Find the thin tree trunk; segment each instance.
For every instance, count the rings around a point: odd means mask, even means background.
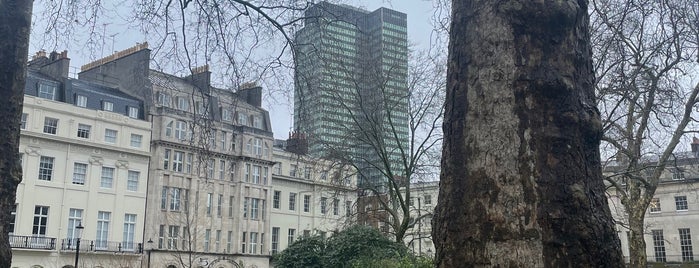
[[[535,1],[513,0],[453,0],[452,5],[452,20],[450,36],[448,81],[444,132],[445,136],[439,201],[436,210],[433,232],[437,267],[623,267],[619,242],[605,196],[602,180],[599,151],[601,124],[595,104],[593,87],[594,77],[588,28],[587,0],[549,0]]]
[[[33,0],[0,0],[0,52],[0,95],[0,136],[3,140],[0,144],[0,267],[11,267],[12,252],[9,244],[8,229],[10,222],[10,212],[15,203],[16,189],[22,177],[19,159],[19,150],[20,122],[25,83],[28,52],[28,44],[31,19],[31,15]]]

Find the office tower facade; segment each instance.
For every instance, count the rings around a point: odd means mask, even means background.
[[[384,7],[371,12],[348,6],[321,2],[306,10],[304,27],[296,33],[294,128],[308,137],[310,155],[349,160],[355,163],[360,173],[360,185],[374,184],[384,182],[387,176],[400,177],[405,172],[401,154],[408,150],[408,109],[409,91],[407,85],[407,15]]]

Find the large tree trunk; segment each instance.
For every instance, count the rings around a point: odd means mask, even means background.
[[[587,0],[546,0],[536,1],[514,0],[454,0],[450,35],[448,81],[444,132],[445,136],[439,199],[433,229],[437,267],[623,267],[619,242],[605,196],[598,148],[602,132],[598,111],[595,106],[593,86],[594,78],[588,29]]]
[[[19,160],[19,152],[20,122],[26,75],[29,36],[31,20],[31,15],[33,0],[0,0],[0,52],[0,105],[0,135],[2,142],[0,146],[0,267],[11,267],[11,259],[12,253],[9,243],[8,230],[11,210],[15,203],[16,189],[21,180],[21,168]]]

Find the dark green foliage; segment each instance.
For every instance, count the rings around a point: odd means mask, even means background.
[[[274,257],[275,267],[286,268],[308,267],[309,268],[319,268],[324,267],[322,264],[323,253],[326,247],[324,239],[319,236],[314,236],[310,237],[302,237],[292,244],[286,249]]]
[[[371,227],[366,226],[356,225],[342,231],[329,238],[327,242],[327,250],[324,256],[326,267],[350,267],[350,264],[361,259],[368,259],[373,260],[397,258],[406,255],[406,250],[404,246],[389,239],[377,230]]]
[[[377,230],[367,226],[353,226],[331,236],[327,241],[318,236],[301,238],[279,254],[274,257],[274,267],[286,268],[309,267],[349,267],[375,267],[398,268],[425,268],[432,267],[432,260],[427,258],[413,256],[407,253],[405,246],[389,239]]]

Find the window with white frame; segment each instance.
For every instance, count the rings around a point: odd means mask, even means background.
[[[181,193],[182,189],[180,188],[172,187],[174,188],[170,188],[171,193],[170,194],[170,203],[169,207],[170,211],[180,211],[181,199]]]
[[[10,215],[9,224],[9,234],[13,234],[15,230],[15,225],[17,214],[17,204],[14,204],[11,211]]]
[[[77,238],[76,227],[80,225],[81,225],[82,220],[83,210],[82,209],[70,208],[69,210],[67,230],[67,238],[69,242],[68,242],[72,249],[75,248],[76,241],[74,240]]]
[[[209,145],[211,149],[215,149],[217,145],[217,140],[216,135],[217,137],[217,131],[213,129],[211,129],[209,133],[210,133],[209,137],[208,144]]]
[[[274,167],[273,171],[273,175],[282,175],[282,163],[279,162],[275,164]]]
[[[222,131],[221,130],[220,143],[220,148],[221,150],[225,150],[226,148],[227,133],[228,132]]]
[[[295,211],[296,203],[296,193],[289,193],[289,210],[294,211]]]
[[[223,196],[224,195],[220,194],[218,195],[217,204],[217,216],[220,217],[222,216],[223,197]]]
[[[306,212],[310,212],[310,209],[311,195],[304,195],[304,201],[303,199],[304,205],[303,211]]]
[[[650,203],[649,204],[649,210],[652,214],[653,213],[661,212],[661,208],[660,199],[658,198],[652,198]]]
[[[279,238],[280,228],[278,227],[273,227],[272,229],[271,248],[272,254],[275,254],[279,252]]]
[[[255,220],[259,219],[259,215],[258,214],[260,203],[260,199],[256,198],[252,198],[251,201],[251,212],[250,210],[251,219]]]
[[[338,199],[334,199],[333,202],[332,206],[333,210],[333,215],[339,215],[339,201]]]
[[[185,97],[177,97],[177,108],[180,110],[184,111],[188,111],[189,109],[189,100]]]
[[[228,214],[229,218],[233,218],[234,212],[234,206],[235,202],[234,196],[229,196],[228,210]]]
[[[131,170],[128,171],[127,182],[127,191],[138,191],[138,186],[139,182],[140,172]]]
[[[166,125],[165,130],[165,135],[166,137],[170,137],[172,136],[173,126],[174,122],[172,121],[171,121]]]
[[[248,206],[250,202],[250,198],[249,197],[245,197],[244,199],[243,206],[243,218],[247,218],[248,216]]]
[[[327,198],[325,197],[321,197],[320,204],[321,215],[322,214],[326,214],[327,210]]]
[[[77,95],[76,98],[76,106],[81,107],[86,107],[87,105],[87,97],[83,95]]]
[[[312,168],[310,167],[305,167],[304,172],[304,178],[308,180],[312,179],[311,178],[312,172]]]
[[[118,131],[117,130],[109,129],[105,129],[105,142],[113,144],[115,144],[117,140]]]
[[[267,185],[269,172],[269,168],[267,167],[263,167],[262,170],[262,183],[263,185]]]
[[[679,234],[680,242],[682,258],[682,261],[693,261],[693,257],[692,238],[689,228],[680,228],[679,230],[678,228]]]
[[[207,170],[207,178],[212,179],[214,178],[215,170],[215,161],[213,158],[209,158],[211,159],[208,159],[206,168]]]
[[[106,101],[102,101],[102,110],[107,111],[113,111],[114,107],[114,104],[112,102]]]
[[[263,125],[263,122],[261,117],[259,116],[254,116],[253,119],[253,127],[260,129],[262,129]]]
[[[44,125],[43,129],[43,133],[52,134],[56,134],[57,132],[58,123],[58,119],[55,118],[45,117]]]
[[[180,226],[173,225],[169,225],[168,228],[167,245],[167,249],[178,249],[178,243],[180,228]]]
[[[685,196],[675,196],[676,210],[679,211],[686,211],[688,210],[688,206],[687,197]]]
[[[685,176],[684,171],[678,168],[673,170],[672,171],[672,179],[675,180],[684,180],[685,178]]]
[[[273,208],[277,209],[281,208],[280,207],[281,191],[274,191],[273,196]]]
[[[78,138],[82,138],[89,139],[91,130],[91,126],[90,125],[82,124],[78,124],[77,135]]]
[[[247,114],[240,112],[238,114],[238,124],[241,125],[247,125]]]
[[[215,252],[219,252],[220,248],[221,236],[221,230],[216,230],[215,239],[214,250]]]
[[[51,84],[45,83],[40,83],[39,82],[38,97],[47,99],[52,100],[56,100],[56,96],[57,86]]]
[[[181,151],[174,151],[173,159],[172,164],[172,170],[178,172],[182,172],[183,170],[184,161],[185,153]]]
[[[100,188],[104,188],[111,189],[113,186],[114,174],[114,170],[116,169],[109,167],[102,167]]]
[[[244,176],[245,182],[250,182],[251,165],[252,164],[245,164],[245,171]]]
[[[170,149],[166,149],[164,150],[163,165],[163,169],[165,170],[169,170],[170,158],[171,151]]]
[[[175,138],[179,139],[180,140],[186,140],[187,138],[187,126],[186,122],[182,121],[177,121],[176,123],[175,134]]]
[[[252,171],[252,183],[257,184],[261,183],[260,182],[261,174],[261,166],[255,165],[254,164]]]
[[[136,220],[136,214],[125,214],[124,222],[123,235],[122,245],[123,249],[129,250],[133,250],[135,248],[134,245],[135,228]]]
[[[424,204],[426,205],[430,205],[432,204],[432,200],[431,195],[424,195]]]
[[[255,138],[253,141],[253,153],[258,156],[261,156],[262,154],[262,140],[259,138]]]
[[[128,117],[136,119],[140,118],[139,117],[139,108],[135,107],[130,107],[129,105],[128,110]]]
[[[297,175],[297,172],[298,166],[293,164],[291,166],[290,164],[289,176],[294,177],[298,176]]]
[[[137,134],[133,134],[133,132],[130,136],[130,146],[136,148],[140,148],[142,145],[142,137],[144,136]]]
[[[86,174],[88,166],[87,164],[81,163],[74,163],[74,171],[73,173],[72,184],[83,185],[85,184],[86,178]]]
[[[163,92],[159,92],[158,95],[158,103],[162,106],[166,107],[170,107],[171,101],[170,95],[166,93]]]
[[[51,181],[52,179],[54,164],[54,157],[42,156],[40,158],[39,170],[38,179],[41,180],[47,181]]]
[[[222,120],[229,122],[232,120],[232,116],[231,111],[222,107],[221,109],[222,111]]]
[[[35,206],[33,222],[32,235],[37,236],[45,236],[47,232],[47,227],[49,211],[49,206],[42,206],[38,205]]]
[[[666,249],[664,243],[664,239],[663,230],[652,230],[652,234],[654,253],[655,261],[658,262],[665,262],[667,261],[666,254]]]
[[[247,234],[246,232],[242,232],[241,241],[241,253],[246,253],[246,242]]]
[[[250,238],[249,249],[249,253],[253,254],[257,254],[256,247],[257,249],[258,234],[257,232],[250,232]]]
[[[232,231],[228,231],[227,236],[227,242],[226,249],[226,253],[231,253],[232,242],[233,238],[233,233]]]
[[[98,219],[96,227],[97,231],[96,230],[95,248],[103,250],[108,248],[109,228],[111,213],[112,212],[100,211],[98,213]]]
[[[205,230],[204,245],[204,251],[207,252],[210,250],[210,243],[211,233],[211,229],[207,229]]]
[[[187,153],[186,163],[185,167],[185,171],[186,173],[190,173],[192,172],[193,158],[193,154],[191,153]]]
[[[225,160],[221,159],[220,161],[219,159],[219,179],[221,180],[225,180],[226,172],[226,168],[225,170],[226,164]]]
[[[21,123],[20,128],[22,129],[26,129],[28,117],[28,114],[26,113],[22,113],[21,118]]]
[[[288,241],[287,245],[289,245],[293,244],[295,237],[296,230],[292,228],[289,228],[288,231]]]
[[[165,225],[160,225],[159,228],[159,232],[158,237],[159,235],[158,242],[158,249],[162,249],[164,247],[165,241]]]
[[[206,206],[206,214],[209,216],[211,216],[213,203],[213,193],[207,193]]]

